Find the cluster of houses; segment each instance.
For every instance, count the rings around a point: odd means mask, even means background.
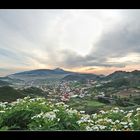
[[[69,101],[70,98],[74,98],[78,97],[82,98],[86,96],[88,92],[87,89],[88,91],[88,87],[71,87],[70,84],[72,82],[68,81],[63,81],[65,82],[61,83],[59,88],[60,88],[61,97],[61,101]]]

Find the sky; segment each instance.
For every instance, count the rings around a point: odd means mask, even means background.
[[[123,70],[127,71],[140,70],[140,10],[118,10],[100,10],[102,9],[96,10],[79,10],[73,9],[69,10],[63,9],[37,10],[33,9],[23,10],[18,9],[12,10],[8,9],[4,10],[0,9],[0,76],[4,76],[12,73],[29,70],[38,69],[53,69],[58,67],[63,69],[72,71],[89,73],[102,74],[106,75],[118,70]]]

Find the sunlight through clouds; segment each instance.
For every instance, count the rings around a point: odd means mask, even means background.
[[[140,29],[140,10],[72,10],[7,10],[0,10],[0,61],[1,66],[0,67],[8,71],[4,74],[10,73],[10,69],[15,69],[15,72],[22,69],[24,70],[46,68],[50,68],[61,67],[66,69],[84,72],[103,73],[108,73],[107,70],[111,71],[119,69],[131,69],[131,65],[138,67],[140,70],[140,43],[139,39],[140,35],[139,31]],[[93,70],[86,70],[93,68],[97,68]]]

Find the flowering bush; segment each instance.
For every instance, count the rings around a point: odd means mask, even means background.
[[[140,108],[134,109],[136,110],[125,111],[116,107],[106,111],[102,110],[97,113],[91,115],[85,114],[85,111],[78,111],[69,107],[69,106],[62,102],[57,103],[53,103],[49,102],[44,98],[34,98],[26,97],[23,99],[17,99],[17,101],[11,103],[3,102],[5,103],[0,103],[0,130],[80,130],[95,131],[99,131],[108,130],[115,131],[126,130],[124,131],[133,130],[140,130]]]

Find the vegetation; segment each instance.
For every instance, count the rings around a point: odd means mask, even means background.
[[[9,85],[9,83],[5,81],[0,80],[0,86],[5,86]]]
[[[132,109],[134,110],[125,111],[116,107],[105,111],[103,110],[102,110],[97,113],[96,113],[89,115],[84,113],[86,112],[82,111],[78,111],[69,107],[69,106],[62,102],[57,103],[53,103],[49,102],[44,98],[34,98],[26,97],[23,99],[19,99],[11,103],[3,102],[0,103],[0,130],[85,130],[89,131],[108,130],[117,131],[124,130],[122,131],[139,130],[140,128],[140,108]]]
[[[10,102],[14,101],[19,98],[23,98],[27,96],[34,97],[47,97],[47,92],[45,92],[38,88],[34,87],[32,87],[20,90],[17,90],[9,86],[2,86],[4,87],[0,87],[0,101],[5,101]]]
[[[87,98],[88,99],[83,98],[85,99],[78,98],[74,98],[70,100],[67,104],[71,107],[80,111],[81,110],[85,110],[85,112],[90,114],[96,112],[106,104],[99,102],[99,101]]]
[[[46,93],[40,89],[35,87],[31,87],[29,88],[24,89],[19,91],[26,96],[35,97],[36,96],[47,97],[47,93]]]
[[[2,86],[4,87],[0,87],[0,101],[5,101],[10,102],[16,100],[16,99],[25,97],[25,95],[24,95],[18,91],[12,88],[13,87],[6,86]]]
[[[92,130],[140,130],[140,86],[139,71],[130,72],[123,72],[119,71],[105,77],[105,76],[100,79],[99,80],[97,76],[88,74],[70,74],[65,77],[71,80],[63,80],[64,74],[47,75],[47,78],[41,75],[31,76],[24,74],[28,77],[22,77],[25,81],[5,77],[5,78],[0,78],[0,130]],[[57,69],[56,72],[61,72],[63,70]],[[8,83],[11,85],[4,85]]]

